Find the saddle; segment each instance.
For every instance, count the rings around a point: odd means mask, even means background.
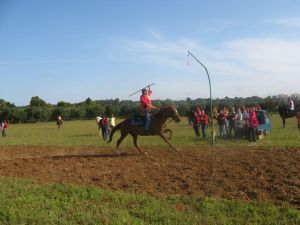
[[[145,123],[145,119],[143,115],[141,114],[136,114],[131,116],[130,115],[129,121],[130,119],[130,125],[133,126],[144,126]]]

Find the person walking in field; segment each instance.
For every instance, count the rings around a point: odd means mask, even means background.
[[[152,92],[149,85],[148,89],[146,88],[142,89],[142,94],[140,97],[140,99],[141,109],[144,115],[145,119],[145,125],[144,127],[145,135],[149,135],[150,126],[151,120],[151,115],[152,117],[151,110],[156,108],[152,105],[150,97],[152,93]]]
[[[2,136],[5,137],[7,136],[8,125],[8,121],[6,119],[2,124]]]
[[[96,116],[96,123],[98,127],[99,131],[99,136],[101,136],[101,130],[102,130],[100,122],[102,119],[102,117],[98,116]]]
[[[59,130],[62,124],[62,119],[61,115],[58,115],[57,120],[57,127]]]

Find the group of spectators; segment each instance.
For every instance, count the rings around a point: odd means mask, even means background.
[[[104,141],[108,141],[110,132],[110,130],[114,128],[116,124],[115,119],[116,118],[112,115],[108,117],[105,115],[100,116],[102,117],[98,116],[96,118],[96,122],[98,126],[99,130],[99,136],[101,136],[101,133]]]
[[[251,141],[256,141],[256,135],[259,124],[257,118],[255,111],[261,109],[259,105],[255,107],[245,107],[236,109],[232,108],[229,110],[225,108],[219,109],[220,110],[215,109],[214,112],[213,117],[217,122],[219,130],[220,137],[224,139],[229,138],[238,138],[247,137]],[[206,112],[199,107],[197,105],[191,109],[188,117],[189,119],[189,123],[193,128],[196,136],[199,137],[200,135],[200,128],[202,131],[202,135],[204,139],[206,136],[206,131],[209,124],[209,117]]]
[[[190,111],[188,116],[189,124],[190,125],[193,127],[195,134],[198,137],[200,137],[200,129],[201,127],[203,139],[204,138],[206,138],[206,131],[209,124],[209,117],[206,112],[199,107],[198,106],[194,106]]]
[[[225,108],[219,110],[215,110],[214,115],[214,119],[216,119],[219,128],[220,138],[237,138],[248,137],[249,141],[256,141],[256,135],[259,124],[255,111],[260,110],[260,105],[255,107],[245,107],[236,109],[232,107],[229,111]]]

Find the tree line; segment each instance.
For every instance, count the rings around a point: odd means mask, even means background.
[[[14,104],[1,99],[0,100],[0,120],[8,119],[10,123],[28,123],[54,121],[58,115],[62,116],[64,120],[74,120],[93,119],[98,115],[105,115],[109,116],[113,114],[118,117],[128,117],[128,116],[140,113],[140,105],[139,101],[123,100],[118,99],[96,100],[89,98],[82,102],[76,103],[70,103],[62,101],[58,102],[56,105],[50,104],[37,96],[32,97],[28,106],[19,107]],[[287,95],[281,94],[283,95],[270,96],[263,98],[256,96],[248,97],[244,98],[240,97],[231,98],[229,97],[213,99],[213,106],[218,108],[225,107],[229,108],[233,107],[238,108],[245,106],[253,106],[259,104],[261,108],[271,112],[275,112],[278,105],[287,105]],[[209,112],[210,108],[210,99],[206,98],[201,98],[195,99],[187,98],[184,100],[173,100],[169,99],[163,100],[152,100],[152,104],[159,108],[173,104],[177,106],[178,111],[181,116],[187,115],[191,108],[196,105]],[[294,101],[295,105],[300,105],[300,94],[294,94],[291,96]]]

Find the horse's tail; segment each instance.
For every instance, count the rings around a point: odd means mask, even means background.
[[[123,123],[124,123],[124,121],[118,124],[111,130],[108,142],[109,143],[112,141],[113,135],[115,132],[121,128]]]

